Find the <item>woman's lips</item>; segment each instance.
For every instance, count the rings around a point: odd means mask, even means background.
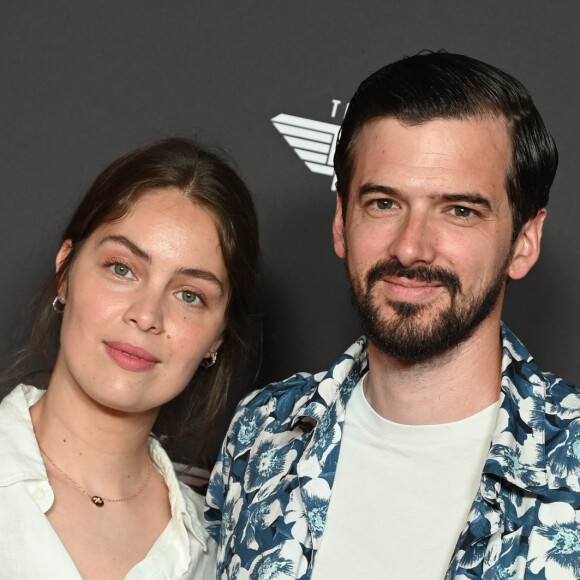
[[[122,368],[127,370],[139,372],[149,370],[155,366],[159,361],[149,352],[137,346],[121,342],[105,342],[105,348],[108,355]]]

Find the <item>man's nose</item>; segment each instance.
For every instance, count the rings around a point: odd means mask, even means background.
[[[402,218],[390,247],[390,252],[391,256],[397,259],[405,267],[409,267],[415,264],[425,263],[426,264],[432,263],[435,257],[435,253],[436,243],[433,225],[430,221],[428,213],[424,211],[417,211],[409,210],[407,214]]]

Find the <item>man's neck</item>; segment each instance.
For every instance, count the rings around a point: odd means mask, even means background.
[[[441,356],[419,364],[407,364],[389,357],[378,350],[373,344],[369,343],[369,370],[364,387],[365,396],[375,411],[384,418],[397,423],[415,425],[438,424],[457,421],[473,415],[497,401],[501,384],[501,353],[499,316],[496,321],[490,317],[481,324],[472,337]]]

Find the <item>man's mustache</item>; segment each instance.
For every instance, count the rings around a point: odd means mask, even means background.
[[[410,268],[406,268],[396,259],[392,259],[379,262],[373,266],[367,274],[366,279],[368,291],[377,282],[386,276],[393,276],[402,277],[419,281],[430,282],[437,282],[448,289],[452,297],[461,291],[461,283],[457,275],[453,272],[437,266],[418,266]]]

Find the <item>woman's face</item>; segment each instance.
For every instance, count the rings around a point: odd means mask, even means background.
[[[70,388],[104,406],[118,411],[139,412],[156,410],[183,390],[203,359],[218,348],[221,343],[229,291],[228,280],[213,216],[208,210],[184,197],[176,188],[154,190],[143,195],[123,219],[101,225],[86,241],[73,263],[59,293],[65,306],[62,318],[60,350],[51,383]],[[70,250],[70,243],[64,243],[57,256],[57,268]]]

